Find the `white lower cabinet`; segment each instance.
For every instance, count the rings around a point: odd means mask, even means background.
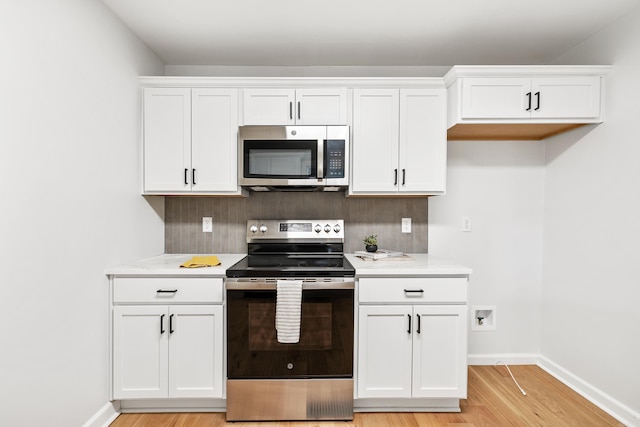
[[[401,279],[379,278],[360,279],[358,342],[357,398],[466,398],[467,388],[467,328],[466,279],[421,278]]]
[[[158,285],[152,294],[159,293],[158,301],[151,301],[147,304],[129,305],[118,301],[113,307],[112,351],[113,399],[182,398],[221,398],[223,394],[223,304],[167,304],[173,298],[179,298],[181,291],[188,292],[188,287],[182,287],[178,285],[165,289]],[[145,288],[147,283],[138,284],[134,278],[126,286]],[[164,300],[165,304],[154,304]]]

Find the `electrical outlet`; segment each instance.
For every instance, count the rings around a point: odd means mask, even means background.
[[[411,233],[411,218],[402,218],[402,224],[401,222],[402,233]]]
[[[202,220],[202,230],[203,232],[212,233],[213,229],[213,226],[212,217],[203,217]]]
[[[462,218],[462,231],[465,232],[471,232],[472,228],[472,222],[470,217],[465,217],[467,216],[463,217]]]

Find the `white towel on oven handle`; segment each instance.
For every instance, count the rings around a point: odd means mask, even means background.
[[[275,325],[277,332],[277,341],[280,343],[298,343],[300,338],[301,309],[302,293],[302,280],[277,280],[276,312]]]

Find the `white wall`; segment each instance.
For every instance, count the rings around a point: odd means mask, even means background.
[[[450,141],[448,148],[447,195],[429,199],[429,254],[449,259],[472,268],[473,272],[470,282],[470,305],[486,305],[497,306],[496,331],[471,331],[469,341],[469,352],[472,363],[482,363],[482,359],[494,354],[535,354],[539,353],[540,294],[542,270],[542,237],[544,182],[544,143],[537,141]],[[461,232],[462,216],[469,216],[472,221],[472,232]]]
[[[0,176],[1,196],[0,235],[0,424],[7,426],[80,426],[108,402],[108,293],[105,266],[163,252],[163,201],[145,199],[138,194],[140,101],[137,75],[162,73],[162,63],[98,0],[6,0],[0,2]]]
[[[640,325],[640,281],[637,270],[640,265],[640,144],[638,136],[640,80],[640,7],[558,59],[560,64],[579,63],[612,64],[613,68],[608,78],[606,103],[607,111],[606,122],[578,139],[571,135],[559,136],[547,142],[547,167],[544,248],[544,283],[542,291],[542,323],[541,352],[545,357],[636,412],[632,423],[640,426]]]

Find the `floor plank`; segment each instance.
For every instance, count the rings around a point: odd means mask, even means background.
[[[470,366],[469,371],[468,398],[461,401],[461,413],[356,413],[352,422],[257,422],[247,423],[243,422],[227,423],[223,413],[170,413],[148,414],[122,414],[112,423],[111,427],[315,427],[375,427],[382,426],[405,427],[478,427],[527,426],[560,427],[569,426],[592,427],[624,427],[623,425],[537,366],[529,365],[509,366],[512,372],[527,394],[523,396],[514,383],[505,366]]]

